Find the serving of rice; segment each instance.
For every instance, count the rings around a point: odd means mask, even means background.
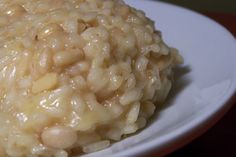
[[[145,126],[148,120],[153,114],[156,106],[165,100],[172,86],[173,67],[182,62],[182,58],[178,53],[176,49],[170,48],[164,43],[159,32],[154,30],[154,24],[143,12],[130,7],[121,0],[0,0],[0,7],[0,126],[0,157],[66,157],[77,154],[95,152],[109,147],[112,142],[121,140],[124,136],[134,133]]]

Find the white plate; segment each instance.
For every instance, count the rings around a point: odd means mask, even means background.
[[[236,42],[234,37],[224,28],[210,19],[189,10],[159,2],[139,0],[126,0],[127,3],[146,12],[147,16],[156,21],[156,29],[161,30],[165,41],[170,45],[179,49],[185,60],[183,67],[179,69],[178,76],[175,86],[172,93],[172,98],[167,102],[166,107],[161,110],[156,115],[150,124],[143,130],[132,136],[114,144],[109,148],[105,150],[84,156],[110,156],[114,157],[129,156],[134,156],[154,150],[158,153],[163,155],[177,148],[191,140],[208,128],[214,123],[228,110],[230,106],[227,102],[236,90]]]

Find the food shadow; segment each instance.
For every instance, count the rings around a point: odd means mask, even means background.
[[[156,110],[154,114],[150,119],[147,124],[146,127],[148,127],[156,120],[157,120],[160,115],[160,112],[175,104],[174,102],[178,96],[187,86],[191,84],[192,80],[189,76],[186,75],[190,72],[191,72],[191,67],[188,65],[184,65],[186,66],[178,66],[173,69],[174,73],[174,83],[172,84],[172,88],[169,94],[168,95],[167,99],[163,103],[159,104],[156,105]]]

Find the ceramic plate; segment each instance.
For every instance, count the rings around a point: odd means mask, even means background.
[[[183,8],[160,2],[143,0],[126,0],[127,3],[136,8],[144,10],[147,16],[156,22],[156,28],[162,32],[164,40],[170,45],[177,48],[183,56],[185,60],[185,64],[176,69],[176,81],[168,100],[162,108],[159,108],[155,115],[146,128],[134,135],[124,139],[122,141],[115,143],[107,149],[96,153],[85,155],[86,156],[108,156],[117,157],[142,155],[153,150],[161,155],[168,153],[188,142],[211,126],[229,109],[230,105],[227,101],[232,97],[236,90],[236,42],[234,37],[224,28],[212,20],[199,14]]]

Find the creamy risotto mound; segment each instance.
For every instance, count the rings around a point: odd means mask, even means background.
[[[0,0],[0,7],[0,140],[0,157],[66,157],[74,154],[89,153],[109,147],[112,142],[121,140],[124,136],[134,133],[145,126],[149,118],[154,112],[156,106],[165,100],[171,88],[172,68],[183,61],[176,49],[169,48],[163,41],[159,32],[154,30],[154,23],[145,16],[143,12],[130,7],[120,0]]]

